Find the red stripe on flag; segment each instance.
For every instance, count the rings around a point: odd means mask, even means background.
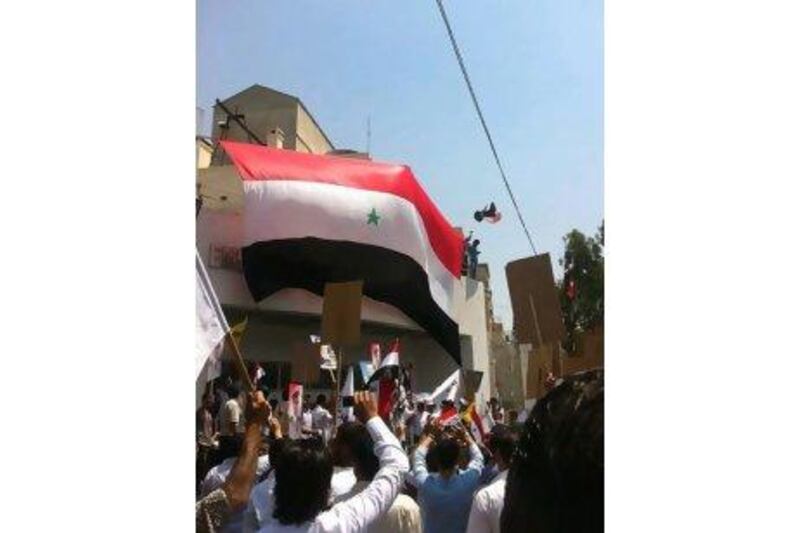
[[[243,180],[305,181],[332,184],[347,187],[388,193],[406,199],[416,207],[424,224],[432,248],[443,264],[456,278],[460,277],[463,254],[463,238],[446,219],[421,186],[409,167],[341,157],[316,155],[229,141],[219,141],[232,161]]]
[[[394,379],[381,379],[379,382],[378,407],[378,413],[385,421],[389,420],[393,408],[392,400],[394,389]]]
[[[446,405],[448,406],[443,407],[439,418],[441,424],[448,425],[458,421],[458,412],[454,406]]]
[[[474,403],[473,403],[471,407],[471,417],[472,423],[476,426],[481,438],[482,443],[486,441],[486,437],[482,420]]]

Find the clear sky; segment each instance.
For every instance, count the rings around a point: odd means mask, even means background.
[[[300,97],[337,148],[366,149],[366,118],[371,115],[373,159],[408,164],[452,223],[470,230],[481,240],[481,261],[489,262],[496,315],[510,328],[512,318],[504,271],[506,263],[532,253],[508,198],[463,81],[434,0],[198,0],[197,10],[197,103],[209,121],[214,98],[225,98],[255,83]],[[598,0],[450,0],[444,3],[508,177],[539,253],[550,252],[558,278],[562,272],[556,261],[563,251],[562,235],[575,228],[592,235],[603,218],[603,2]],[[497,225],[475,223],[472,213],[493,199],[505,218]]]

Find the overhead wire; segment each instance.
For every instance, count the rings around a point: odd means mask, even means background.
[[[457,60],[462,74],[484,132],[488,141],[493,157],[512,203],[534,255],[538,254],[532,238],[512,190],[504,169],[499,157],[496,146],[483,114],[474,89],[468,73],[460,50],[456,40],[446,12],[442,0],[436,0],[441,16],[446,28],[452,48]]]

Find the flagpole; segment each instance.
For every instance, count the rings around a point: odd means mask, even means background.
[[[339,422],[339,399],[341,382],[342,368],[344,364],[344,351],[341,345],[339,349],[340,351],[339,355],[337,358],[337,375],[334,392],[334,428],[335,430]]]
[[[226,334],[226,341],[233,354],[236,365],[242,380],[247,387],[249,392],[255,392],[255,387],[250,377],[242,355],[231,331],[229,329]]]

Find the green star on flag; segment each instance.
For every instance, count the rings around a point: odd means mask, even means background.
[[[377,226],[380,218],[375,209],[374,207],[368,214],[368,219],[367,224],[374,224]]]

